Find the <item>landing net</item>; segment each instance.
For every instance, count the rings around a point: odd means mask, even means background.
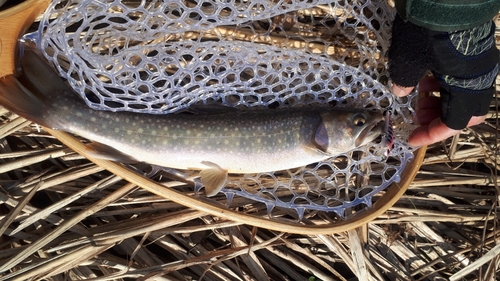
[[[365,108],[381,111],[391,110],[396,140],[388,158],[384,156],[385,147],[375,143],[295,171],[278,171],[260,174],[232,176],[222,192],[226,195],[228,205],[235,204],[235,198],[250,199],[265,204],[269,214],[280,208],[295,209],[301,219],[306,211],[323,211],[336,214],[341,218],[347,218],[357,210],[370,208],[374,197],[391,184],[400,180],[399,176],[412,156],[412,149],[406,142],[413,114],[412,99],[395,99],[390,92],[386,56],[390,41],[390,24],[394,15],[394,9],[384,0],[325,1],[266,0],[138,1],[71,1],[53,1],[41,20],[39,32],[34,36],[45,57],[92,109],[114,111],[129,111],[152,114],[169,114],[197,106],[217,104],[245,109],[259,109],[304,106],[331,106]]]

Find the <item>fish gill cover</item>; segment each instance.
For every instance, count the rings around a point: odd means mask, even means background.
[[[391,110],[395,137],[392,150],[386,155],[386,141],[382,140],[301,169],[237,176],[231,175],[227,184],[222,190],[228,199],[228,206],[237,195],[266,204],[270,216],[274,208],[294,208],[301,218],[306,210],[316,210],[336,213],[342,219],[350,216],[344,210],[362,204],[369,208],[372,203],[372,197],[394,182],[399,182],[399,175],[411,158],[413,149],[406,142],[413,113],[413,98],[395,99],[390,92],[386,58],[390,37],[390,23],[395,13],[391,6],[384,0],[329,1],[265,0],[191,1],[187,0],[163,1],[71,1],[53,1],[43,17],[38,34],[27,35],[27,39],[34,39],[48,60],[90,107],[98,110],[129,111],[153,114],[168,114],[184,110],[193,105],[220,104],[231,107],[260,109],[305,106],[333,106],[370,109],[382,112]]]

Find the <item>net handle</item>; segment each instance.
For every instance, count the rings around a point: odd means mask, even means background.
[[[1,29],[0,44],[0,77],[16,73],[16,64],[18,56],[18,42],[20,35],[24,34],[29,27],[42,12],[47,8],[51,1],[49,0],[28,0],[5,10],[0,10],[0,25]]]
[[[414,158],[407,165],[401,176],[401,182],[391,184],[384,195],[378,200],[373,205],[368,211],[362,212],[349,219],[340,222],[333,225],[301,225],[284,222],[279,222],[264,218],[241,213],[207,202],[197,199],[191,196],[185,195],[171,188],[164,186],[128,169],[117,163],[106,160],[93,158],[87,152],[86,146],[72,136],[67,133],[46,128],[43,128],[49,133],[67,146],[97,165],[122,178],[150,192],[189,208],[204,212],[211,215],[237,222],[275,231],[307,235],[330,234],[342,232],[353,229],[370,222],[386,211],[399,199],[409,186],[415,177],[425,156],[426,147],[422,147],[414,152]]]

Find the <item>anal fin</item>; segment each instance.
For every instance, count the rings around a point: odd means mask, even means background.
[[[218,165],[214,163],[206,161],[203,161],[202,164],[208,167],[202,170],[201,170],[200,174],[202,183],[205,187],[207,197],[211,197],[214,196],[223,188],[227,181],[228,175],[227,170],[223,169]]]

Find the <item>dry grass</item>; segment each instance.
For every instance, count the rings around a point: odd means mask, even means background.
[[[1,280],[61,280],[65,279],[128,280],[136,279],[161,280],[319,280],[348,280],[356,275],[361,280],[494,280],[500,264],[499,255],[498,201],[500,193],[498,186],[498,130],[495,107],[492,106],[491,117],[484,124],[465,131],[453,140],[430,146],[420,171],[404,196],[387,212],[368,225],[343,233],[331,235],[295,235],[254,228],[207,215],[146,192],[105,171],[62,146],[51,136],[10,113],[3,110],[0,134],[5,136],[1,143],[0,166],[1,233],[0,260]],[[179,188],[187,187],[189,183],[168,179],[162,183]]]
[[[408,190],[390,210],[367,225],[346,232],[329,235],[299,235],[276,232],[224,220],[183,206],[147,192],[104,170],[63,146],[50,135],[21,118],[0,108],[0,142],[0,280],[278,280],[356,280],[423,280],[499,280],[500,257],[499,198],[498,175],[499,168],[497,103],[495,99],[486,123],[467,130],[452,140],[430,146],[420,171]],[[163,184],[179,189],[192,190],[191,184],[175,177],[161,179]],[[242,209],[251,210],[252,202],[241,202]]]

